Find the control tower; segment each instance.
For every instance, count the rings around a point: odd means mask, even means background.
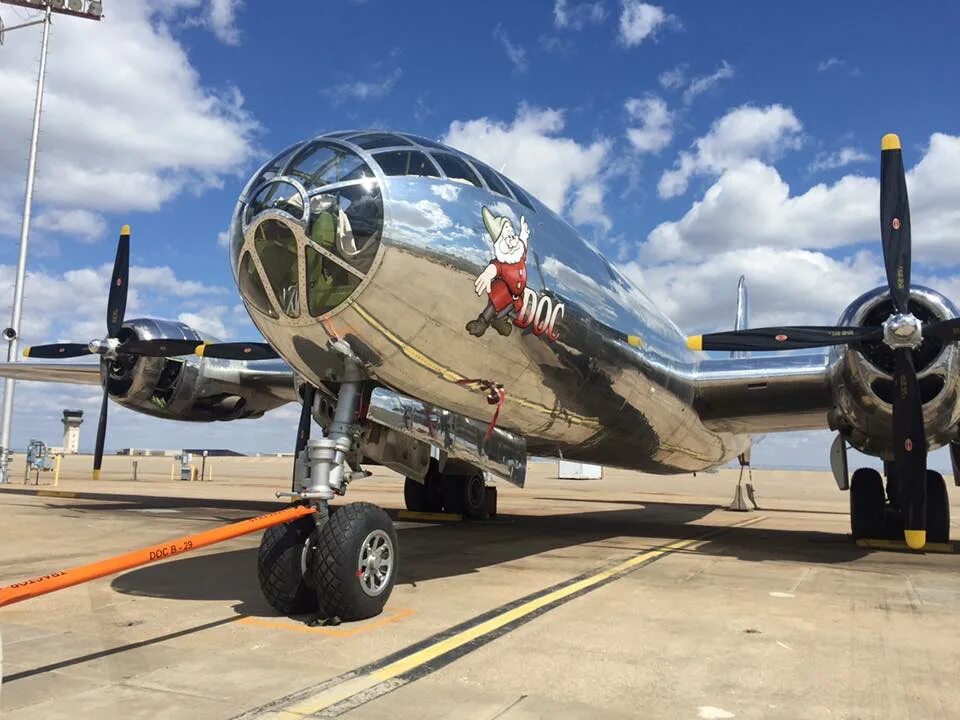
[[[83,421],[83,410],[65,410],[63,412],[62,422],[64,426],[63,447],[64,454],[77,454],[79,446],[79,428]]]

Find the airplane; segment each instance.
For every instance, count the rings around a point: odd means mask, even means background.
[[[405,505],[415,511],[447,510],[478,518],[496,513],[496,491],[487,476],[523,485],[528,455],[550,456],[666,475],[710,470],[750,451],[752,438],[774,432],[828,428],[837,433],[832,452],[838,485],[850,493],[851,527],[854,538],[903,537],[910,549],[949,539],[949,508],[943,476],[926,468],[927,451],[958,440],[960,311],[936,290],[911,284],[909,209],[900,140],[886,135],[881,144],[881,236],[888,284],[855,298],[834,327],[747,328],[745,307],[739,308],[736,331],[688,337],[587,240],[528,191],[477,159],[440,143],[410,134],[355,129],[329,133],[289,146],[259,169],[244,187],[232,215],[229,255],[239,294],[266,343],[219,343],[181,324],[124,319],[130,229],[121,233],[108,307],[108,338],[90,343],[32,347],[30,357],[100,354],[100,365],[82,376],[105,387],[94,467],[101,467],[107,397],[141,412],[184,420],[224,420],[262,413],[283,402],[301,402],[293,488],[277,495],[316,508],[314,515],[264,532],[257,561],[263,595],[277,612],[361,620],[380,613],[397,579],[398,540],[389,516],[370,503],[334,504],[364,472],[363,463],[381,463],[405,476]],[[0,365],[0,376],[77,382],[76,366]],[[847,477],[846,446],[883,459],[886,481],[877,470],[862,468]],[[825,349],[816,353],[752,356],[748,351]],[[701,351],[732,351],[730,357],[710,356]],[[323,436],[309,438],[314,420]]]

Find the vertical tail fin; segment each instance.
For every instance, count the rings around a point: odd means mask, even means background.
[[[734,330],[743,330],[749,328],[749,304],[748,291],[745,276],[741,275],[739,279],[737,294],[737,308],[734,326]],[[731,358],[750,358],[750,351],[731,351]]]

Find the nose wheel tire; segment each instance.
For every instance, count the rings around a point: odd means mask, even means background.
[[[365,619],[379,615],[390,595],[396,580],[399,559],[397,537],[392,521],[382,509],[372,504],[361,502],[330,508],[330,516],[314,537],[314,549],[309,558],[309,572],[316,594],[319,615],[326,618],[338,618],[344,621]]]
[[[928,469],[926,478],[927,484],[927,542],[948,543],[950,526],[950,509],[946,486],[943,476],[937,472]]]
[[[882,478],[879,472],[870,468],[860,468],[853,473],[850,484],[850,505],[851,531],[854,539],[871,539],[882,538],[884,533],[885,498]]]
[[[304,517],[288,523],[267,528],[262,537],[257,560],[259,586],[264,598],[273,609],[284,615],[294,615],[312,613],[318,609],[318,603],[316,593],[304,573],[303,555],[306,544],[317,527],[312,517]]]

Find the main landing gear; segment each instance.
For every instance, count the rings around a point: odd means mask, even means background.
[[[854,539],[902,539],[904,526],[903,513],[899,500],[900,494],[900,485],[892,474],[888,473],[886,491],[881,473],[871,468],[860,468],[854,472],[850,482],[850,501],[851,531]],[[943,476],[937,472],[926,470],[926,542],[949,543],[950,512],[946,486]]]
[[[363,379],[359,369],[351,365],[340,389],[335,412],[326,437],[309,441],[310,416],[314,395],[311,389],[305,391],[298,439],[294,491],[277,494],[309,503],[317,509],[314,514],[291,523],[270,528],[263,535],[258,555],[258,578],[263,596],[275,611],[286,615],[311,614],[328,621],[362,620],[379,614],[390,596],[396,580],[398,567],[398,540],[392,521],[382,509],[369,503],[359,502],[336,506],[329,505],[330,500],[345,493],[350,480],[367,475],[359,466],[356,449],[359,432],[357,417]]]
[[[497,512],[497,487],[487,485],[482,471],[466,463],[452,460],[448,461],[442,473],[439,469],[439,465],[434,458],[423,481],[408,477],[405,481],[404,492],[406,507],[411,512],[445,512],[463,515],[471,519],[487,519],[495,516]]]

